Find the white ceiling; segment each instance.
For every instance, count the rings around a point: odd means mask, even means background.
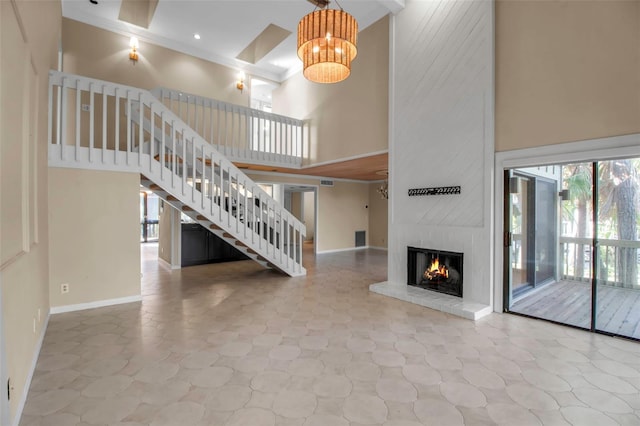
[[[298,22],[305,15],[314,10],[314,6],[306,0],[286,0],[278,1],[256,0],[159,0],[154,16],[148,29],[143,28],[118,20],[121,0],[99,0],[97,5],[85,0],[62,0],[62,16],[128,36],[136,36],[140,41],[142,50],[144,42],[156,44],[244,71],[248,74],[280,82],[301,70],[301,63],[296,54],[296,36]],[[360,31],[390,12],[396,13],[404,6],[404,0],[340,0],[339,5],[358,20]],[[254,65],[235,59],[270,23],[291,31],[291,35]],[[193,39],[194,32],[200,34],[201,40]],[[333,0],[329,7],[337,8],[337,2]]]

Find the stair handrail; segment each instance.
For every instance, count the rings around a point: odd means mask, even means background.
[[[251,232],[258,233],[260,244],[255,248],[262,249],[263,220],[267,220],[276,233],[280,230],[280,238],[284,238],[290,230],[285,231],[285,221],[294,233],[298,233],[300,241],[293,241],[293,255],[290,248],[286,248],[287,266],[291,259],[301,272],[301,242],[306,233],[306,226],[294,216],[202,137],[151,93],[143,89],[57,71],[49,71],[49,98],[48,143],[53,146],[59,145],[59,154],[62,160],[80,161],[79,153],[84,149],[87,154],[87,162],[103,161],[113,153],[113,160],[117,163],[119,155],[130,169],[139,166],[139,173],[156,174],[162,179],[170,178],[173,184],[176,170],[181,169],[182,195],[185,195],[185,185],[190,177],[196,183],[198,172],[202,178],[201,182],[206,182],[208,172],[213,183],[210,196],[197,189],[195,184],[191,185],[191,203],[195,206],[200,202],[204,208],[206,198],[212,212],[217,197],[219,206],[223,195],[229,204],[225,218],[231,227],[232,204],[237,202],[237,209],[243,208],[244,214],[243,230],[240,232],[240,210],[235,215],[235,232],[239,239]],[[150,114],[152,124],[160,117],[163,129],[170,128],[172,149],[165,144],[166,134],[156,135],[157,130],[155,124],[146,131],[144,125],[138,125],[136,132],[132,105],[137,102],[141,107],[136,111],[138,124],[145,122],[145,114]],[[71,118],[67,109],[69,89],[75,90],[75,125],[72,144],[67,143],[67,120]],[[108,109],[108,96],[115,97],[115,111],[112,118],[115,122],[113,149],[109,149],[108,144],[111,139],[107,137]],[[120,100],[125,102],[122,112],[126,112],[126,148],[120,149]],[[96,107],[102,107],[102,143],[96,144]],[[260,216],[259,231],[251,228],[247,213],[255,215],[257,210]],[[150,141],[161,140],[162,155],[158,153],[154,143],[144,144],[147,131]],[[213,196],[217,172],[219,176],[221,195]],[[81,130],[81,121],[88,127],[89,133],[88,141],[84,140]],[[281,241],[278,252],[282,261],[285,243]],[[80,117],[85,111],[91,114],[88,123]],[[177,141],[182,141],[182,154],[176,150]],[[102,96],[102,104],[94,102],[95,95]],[[73,145],[73,158],[65,157]],[[270,251],[275,254],[277,248],[275,240]],[[249,207],[257,198],[258,206]],[[89,98],[86,104],[83,95],[83,91]],[[131,162],[130,157],[137,160],[137,164]],[[224,214],[220,209],[220,221]],[[168,161],[166,152],[171,153]],[[189,142],[192,149],[186,149]],[[171,171],[173,175],[164,177]],[[225,175],[227,180],[225,189]]]
[[[241,160],[249,160],[254,163],[277,165],[284,165],[291,168],[301,168],[304,154],[308,150],[306,146],[306,121],[249,107],[165,87],[157,87],[149,91],[205,139],[209,143],[217,147],[219,151],[234,159]],[[230,146],[226,137],[211,131],[213,127],[211,123],[217,118],[221,120],[220,113],[225,114],[225,126],[245,126],[245,139],[242,147]],[[265,141],[265,132],[277,132],[284,136],[278,145]],[[232,114],[233,123],[228,123],[228,114]],[[243,122],[244,117],[250,119]],[[212,114],[216,111],[217,117]]]

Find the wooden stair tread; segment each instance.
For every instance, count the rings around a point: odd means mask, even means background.
[[[165,165],[167,164],[171,164],[173,160],[174,156],[170,154],[166,154],[164,155],[165,161]],[[176,163],[181,164],[183,163],[183,159],[180,157],[176,156]],[[160,161],[160,155],[156,155],[154,158],[155,160]]]

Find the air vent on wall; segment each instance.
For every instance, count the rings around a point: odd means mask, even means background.
[[[320,183],[321,186],[334,186],[334,182],[331,180],[321,180]]]

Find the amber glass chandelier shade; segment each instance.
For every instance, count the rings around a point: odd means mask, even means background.
[[[321,9],[313,12],[303,17],[298,26],[298,55],[303,62],[303,74],[308,80],[320,83],[335,83],[346,79],[350,74],[352,60],[357,56],[357,36],[358,26],[356,20],[349,14],[341,10],[327,9]]]

